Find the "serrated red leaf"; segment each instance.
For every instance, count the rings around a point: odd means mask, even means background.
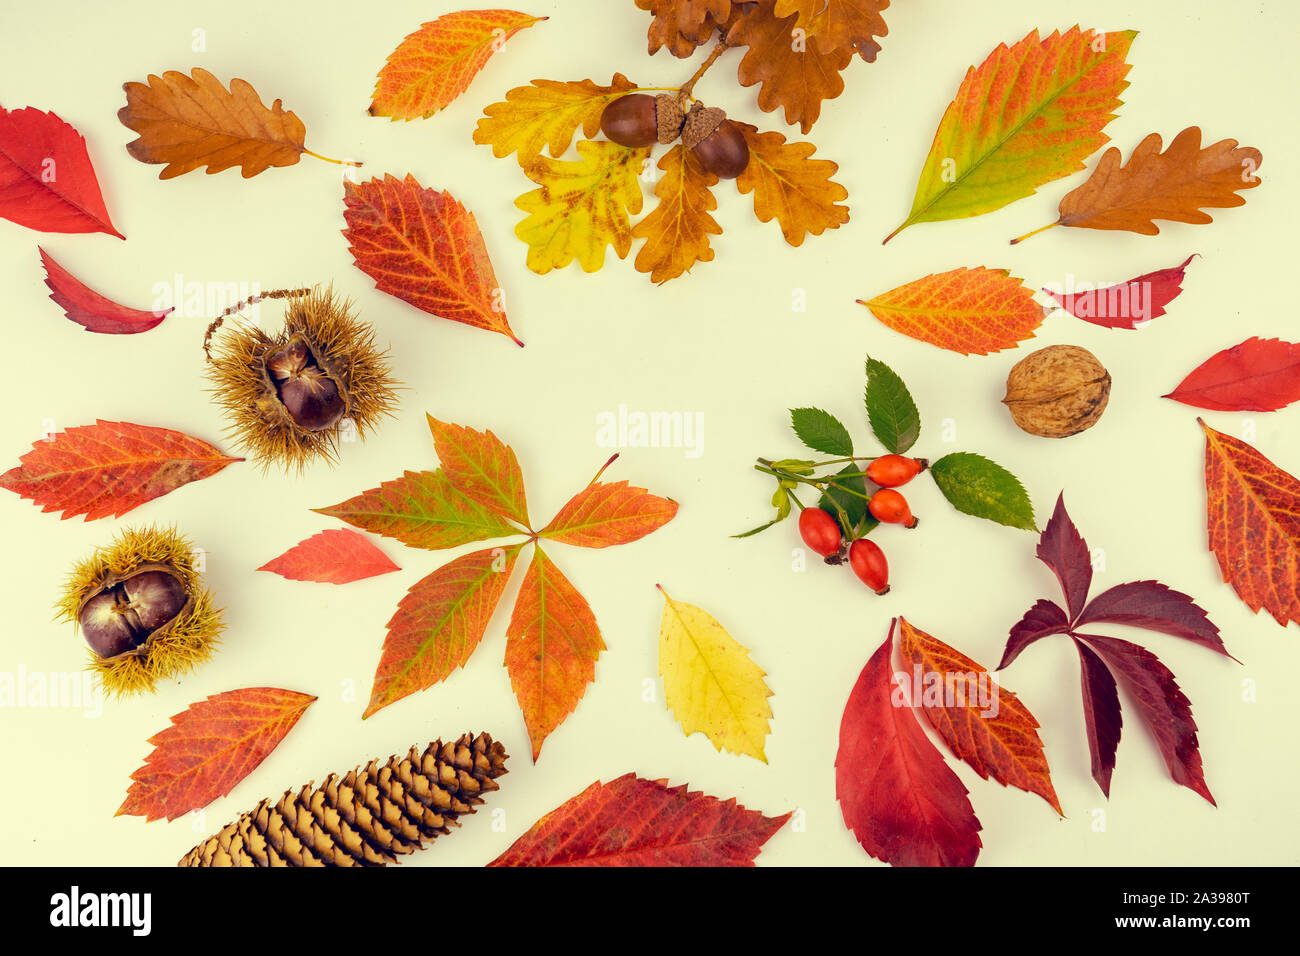
[[[1055,634],[1068,633],[1070,626],[1070,622],[1066,612],[1052,601],[1040,598],[1011,629],[1008,641],[997,669],[1002,670],[1008,666],[1031,644],[1041,639]]]
[[[343,584],[400,570],[384,553],[362,535],[347,530],[330,529],[308,538],[258,569],[271,572],[292,580],[337,584]]]
[[[122,306],[89,288],[59,265],[43,248],[37,247],[46,271],[46,284],[51,291],[50,298],[65,311],[66,317],[91,332],[109,334],[132,334],[148,331],[162,322],[175,308],[171,307],[161,312],[139,310]]]
[[[1037,557],[1054,572],[1066,598],[1070,621],[1076,619],[1083,610],[1090,590],[1093,572],[1090,553],[1086,543],[1066,510],[1062,494],[1060,494],[1052,517],[1041,534],[1037,549]]]
[[[1163,396],[1187,405],[1213,410],[1238,411],[1273,411],[1300,400],[1300,344],[1253,337],[1236,346],[1220,351],[1190,373],[1174,391]]]
[[[678,502],[651,494],[645,489],[630,485],[626,480],[612,483],[593,482],[573,497],[538,535],[551,540],[587,548],[602,548],[632,542],[651,533],[664,525],[677,514]]]
[[[1136,329],[1165,314],[1165,307],[1180,294],[1186,268],[1194,256],[1189,256],[1181,265],[1144,274],[1125,283],[1082,292],[1060,293],[1044,288],[1044,292],[1056,300],[1059,306],[1078,318],[1098,326],[1115,329]]]
[[[836,761],[836,793],[845,823],[870,855],[896,866],[973,866],[981,848],[980,826],[963,785],[924,732],[891,665],[893,625],[890,634],[866,664],[851,693],[842,717]]]
[[[1231,658],[1222,641],[1218,627],[1210,621],[1205,611],[1197,605],[1189,595],[1174,590],[1154,580],[1144,580],[1116,585],[1094,598],[1074,622],[1075,627],[1098,622],[1121,623],[1184,638]]]
[[[231,463],[244,460],[224,455],[210,444],[171,429],[100,420],[95,425],[73,427],[37,443],[20,460],[21,464],[0,475],[0,486],[40,505],[44,512],[63,511],[62,519],[84,514],[87,521],[110,516],[116,517],[188,483],[214,475]]]
[[[377,288],[407,302],[426,313],[505,335],[522,346],[508,324],[499,285],[474,215],[448,193],[422,187],[409,173],[403,181],[391,175],[358,184],[345,181],[345,236],[357,267],[375,281]]]
[[[513,450],[490,431],[480,431],[451,423],[442,422],[427,414],[427,419],[442,469],[456,490],[499,515],[514,521],[526,528],[530,528],[522,472]]]
[[[0,107],[0,216],[34,230],[58,233],[104,233],[125,239],[112,225],[83,137],[70,125],[53,113],[33,108],[10,110]]]
[[[144,815],[147,823],[164,816],[170,821],[192,810],[199,809],[228,794],[276,748],[316,697],[279,688],[259,687],[223,692],[199,701],[171,718],[172,725],[148,739],[155,746],[143,765],[132,773],[132,785],[116,815]]]
[[[1085,724],[1091,759],[1091,773],[1105,796],[1109,796],[1110,783],[1116,760],[1116,753],[1122,730],[1122,717],[1115,679],[1098,655],[1076,638],[1072,638],[1080,657],[1081,669],[1081,685]]]
[[[750,866],[769,838],[786,823],[790,813],[771,818],[741,806],[733,799],[724,801],[702,793],[689,791],[686,786],[670,787],[663,781],[646,780],[629,773],[606,784],[598,781],[543,817],[488,866]]]

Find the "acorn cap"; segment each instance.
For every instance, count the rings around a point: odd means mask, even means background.
[[[682,131],[686,116],[676,96],[664,92],[656,97],[657,138],[660,145],[669,145],[677,139]]]
[[[727,117],[722,109],[714,107],[706,107],[701,104],[697,103],[686,116],[682,133],[683,146],[688,150],[692,149],[701,142],[709,137]]]

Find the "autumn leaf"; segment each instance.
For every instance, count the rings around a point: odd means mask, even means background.
[[[963,354],[983,355],[1015,347],[1020,342],[1032,337],[1048,312],[1033,299],[1033,292],[1008,271],[976,267],[958,269],[924,277],[868,300],[858,300],[883,324],[912,338]]]
[[[881,47],[874,37],[887,35],[888,29],[881,14],[889,7],[890,0],[776,0],[775,11],[776,17],[798,16],[798,26],[816,38],[820,47],[828,51],[848,48],[859,54],[864,61],[873,62]]]
[[[1150,236],[1160,233],[1155,219],[1203,225],[1213,220],[1202,208],[1227,208],[1243,205],[1246,201],[1237,191],[1257,187],[1262,180],[1255,174],[1263,159],[1259,149],[1238,146],[1237,140],[1226,139],[1202,148],[1200,127],[1190,127],[1179,133],[1162,154],[1160,134],[1148,134],[1133,152],[1127,165],[1122,165],[1120,151],[1113,147],[1105,152],[1088,180],[1061,199],[1058,221],[1012,241],[1012,245],[1055,225],[1105,230],[1124,230]]]
[[[731,0],[636,0],[637,7],[653,14],[654,19],[648,31],[648,51],[652,55],[663,47],[679,58],[688,57],[730,18],[733,6],[741,6]]]
[[[1063,815],[1037,730],[1039,723],[1014,694],[999,686],[982,666],[941,641],[911,625],[905,618],[898,618],[898,650],[904,666],[919,676],[917,686],[927,688],[916,704],[956,756],[968,764],[979,776],[1041,796],[1059,815]],[[932,695],[927,687],[937,680],[937,692]]]
[[[776,132],[759,132],[749,124],[739,124],[751,151],[749,164],[736,182],[741,195],[754,194],[755,214],[763,222],[778,221],[788,244],[799,247],[807,234],[820,235],[828,229],[834,229],[849,221],[849,208],[838,203],[847,197],[847,190],[830,179],[840,167],[832,161],[811,158],[816,149],[811,143],[787,143],[783,135]]]
[[[226,456],[208,443],[173,430],[129,423],[98,420],[95,425],[73,427],[35,443],[32,450],[20,459],[21,464],[0,475],[0,486],[40,505],[44,512],[63,511],[62,519],[83,515],[87,521],[110,516],[116,517],[188,483],[212,476],[230,464],[244,459]]]
[[[1086,731],[1091,759],[1091,774],[1104,795],[1108,798],[1111,779],[1115,765],[1117,749],[1122,729],[1122,715],[1115,678],[1098,655],[1076,637],[1073,641],[1080,657],[1082,690]]]
[[[560,510],[538,535],[557,542],[589,548],[603,548],[632,542],[646,536],[664,525],[677,514],[678,502],[651,494],[646,489],[630,485],[626,480],[611,483],[593,482],[577,494]]]
[[[523,346],[512,331],[501,303],[501,291],[474,215],[448,193],[422,187],[409,173],[403,181],[389,175],[363,183],[345,182],[345,236],[357,267],[374,280],[377,288],[411,304],[424,312],[504,335]]]
[[[1247,443],[1212,429],[1198,418],[1206,437],[1205,472],[1209,545],[1216,557],[1225,582],[1231,583],[1238,596],[1255,613],[1264,607],[1284,628],[1290,621],[1300,623],[1300,482]]]
[[[600,120],[605,106],[637,87],[617,72],[608,86],[597,85],[589,79],[567,82],[538,79],[528,86],[514,88],[507,93],[506,100],[487,107],[474,132],[474,142],[481,145],[490,145],[496,158],[503,158],[514,151],[521,166],[526,169],[546,147],[553,158],[560,159],[569,148],[576,133],[580,128],[587,139],[592,139],[600,131]]]
[[[144,816],[147,823],[162,817],[172,820],[226,795],[270,754],[299,720],[315,696],[269,687],[252,687],[212,695],[171,718],[171,725],[148,739],[155,746],[143,765],[131,774],[133,782],[117,814]]]
[[[595,618],[585,598],[537,545],[527,571],[508,626],[505,664],[528,730],[535,763],[545,740],[573,711],[595,677],[595,662],[605,647]]]
[[[1043,289],[1058,305],[1076,317],[1101,327],[1134,330],[1165,314],[1165,306],[1180,294],[1185,271],[1194,256],[1189,256],[1181,265],[1144,274],[1121,284],[1083,291],[1057,292],[1048,288]]]
[[[1034,193],[1042,185],[1084,169],[1084,159],[1109,140],[1101,131],[1115,115],[1129,68],[1126,59],[1135,31],[1100,34],[1075,28],[1040,39],[1036,29],[1014,46],[999,45],[979,67],[970,69],[940,123],[918,181],[912,208],[906,220],[885,241],[912,224],[970,217],[990,212]]]
[[[646,240],[635,260],[636,270],[650,274],[652,282],[659,284],[687,273],[696,262],[709,262],[715,257],[708,236],[722,234],[722,229],[710,214],[718,205],[710,189],[717,184],[719,178],[703,169],[693,151],[689,153],[679,144],[665,154],[657,165],[662,174],[655,186],[655,193],[660,203],[633,227],[632,237]]]
[[[348,530],[330,529],[319,533],[303,541],[257,570],[271,572],[291,580],[338,584],[343,584],[400,570],[383,552],[361,535]]]
[[[1237,411],[1274,411],[1300,400],[1300,344],[1278,340],[1253,337],[1237,345],[1217,353],[1190,373],[1174,391],[1163,396],[1187,405],[1214,410]]]
[[[170,308],[160,312],[139,310],[119,305],[89,288],[60,265],[42,248],[37,247],[46,272],[46,285],[51,291],[50,298],[64,310],[66,317],[91,332],[110,334],[131,334],[148,331],[162,322],[174,309]]]
[[[772,818],[739,805],[734,799],[724,801],[680,786],[671,788],[663,781],[646,780],[629,773],[606,784],[598,781],[543,817],[488,866],[750,866],[766,842],[787,822],[790,813]]]
[[[543,188],[522,195],[514,204],[529,215],[514,229],[517,236],[528,245],[527,266],[539,275],[567,266],[576,259],[586,273],[597,271],[605,264],[606,247],[612,247],[619,258],[626,258],[634,238],[629,216],[640,213],[643,201],[639,176],[651,152],[647,149],[629,149],[604,140],[581,140],[577,145],[580,161],[561,161],[538,155],[523,167],[526,175]]]
[[[368,112],[373,116],[386,116],[395,121],[429,117],[441,110],[462,94],[491,57],[504,43],[518,32],[548,18],[501,9],[495,10],[465,10],[453,12],[426,23],[405,38],[388,58],[380,72]]]
[[[427,419],[440,463],[450,482],[460,493],[496,513],[526,528],[530,528],[522,472],[514,452],[490,431],[481,432],[470,428],[440,421],[427,414]]]
[[[55,233],[104,233],[125,239],[112,225],[95,171],[90,161],[85,140],[78,131],[55,114],[32,108],[8,110],[0,106],[0,217],[34,230]]]
[[[750,658],[749,651],[732,637],[715,618],[697,606],[674,600],[661,588],[665,601],[659,641],[659,669],[664,681],[665,702],[687,735],[703,733],[717,749],[750,756],[767,763],[764,748],[772,713],[768,700],[772,695],[764,680],[765,672]]]
[[[982,846],[979,834],[980,827],[964,786],[923,731],[907,697],[907,691],[891,664],[894,624],[889,635],[865,665],[849,697],[842,718],[835,764],[836,794],[845,824],[868,854],[896,866],[973,866]]]
[[[949,503],[960,512],[1022,530],[1037,530],[1032,502],[1020,481],[1002,466],[978,454],[967,452],[953,452],[930,464],[929,473]]]

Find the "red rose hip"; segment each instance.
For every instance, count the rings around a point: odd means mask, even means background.
[[[823,509],[810,507],[801,511],[798,522],[800,534],[805,544],[812,550],[823,557],[828,558],[838,553],[842,543],[841,532],[837,521]]]
[[[917,459],[895,454],[889,454],[876,459],[866,468],[866,474],[869,480],[884,488],[891,488],[905,485],[926,468],[928,463],[923,459]]]
[[[919,522],[912,514],[904,496],[891,488],[882,488],[873,495],[868,503],[868,509],[875,519],[884,523],[902,524],[905,528],[915,528]]]
[[[850,566],[857,577],[877,594],[882,595],[889,591],[889,575],[888,564],[882,549],[871,540],[864,538],[853,542],[849,549],[848,556]]]

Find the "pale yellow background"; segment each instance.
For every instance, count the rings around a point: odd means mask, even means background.
[[[455,105],[432,119],[399,125],[365,115],[376,71],[404,35],[455,6],[442,3],[5,3],[0,13],[0,103],[52,109],[84,133],[116,225],[129,237],[43,235],[1,221],[0,465],[11,467],[51,421],[59,429],[103,418],[172,427],[222,444],[222,419],[203,390],[202,317],[176,315],[144,337],[88,335],[47,300],[37,243],[93,287],[127,304],[148,305],[156,282],[253,282],[272,288],[331,281],[358,302],[407,384],[400,415],[367,444],[347,446],[343,464],[290,479],[239,464],[115,520],[64,522],[7,493],[2,496],[0,669],[77,670],[85,650],[71,628],[51,623],[51,607],[68,566],[127,525],[174,521],[209,553],[209,582],[228,612],[225,648],[197,674],[88,719],[75,709],[3,710],[0,862],[166,865],[259,798],[435,737],[486,728],[508,745],[511,772],[484,812],[408,865],[485,864],[569,795],[628,771],[670,779],[769,813],[802,810],[763,850],[762,864],[871,863],[842,825],[832,768],[842,707],[857,674],[897,613],[992,667],[1011,624],[1056,582],[1033,557],[1035,536],[956,514],[927,479],[909,492],[922,529],[879,533],[894,568],[894,591],[877,600],[845,571],[792,572],[793,523],[741,542],[727,536],[767,519],[770,488],[751,460],[798,453],[784,409],[816,403],[852,422],[861,448],[871,448],[859,402],[868,350],[906,377],[926,422],[918,453],[977,450],[1023,478],[1044,520],[1061,488],[1089,544],[1107,552],[1098,587],[1151,576],[1196,596],[1244,667],[1176,638],[1108,628],[1159,653],[1192,701],[1216,808],[1170,781],[1151,739],[1129,707],[1109,804],[1090,779],[1074,652],[1063,638],[1032,647],[1004,678],[1036,714],[1067,820],[1034,797],[958,770],[985,830],[980,864],[1277,864],[1298,862],[1295,687],[1300,638],[1237,600],[1205,547],[1202,441],[1195,410],[1158,398],[1210,354],[1254,334],[1295,339],[1296,37],[1300,8],[1284,0],[1235,4],[1105,0],[897,0],[877,64],[855,63],[811,136],[850,192],[851,223],[792,250],[731,186],[719,186],[717,260],[660,289],[614,258],[599,275],[527,271],[512,200],[531,186],[514,163],[470,142],[481,108],[535,77],[607,80],[618,69],[647,87],[682,83],[693,63],[644,53],[648,17],[627,0],[523,3],[551,20],[517,36]],[[463,673],[360,721],[387,620],[406,589],[450,557],[380,542],[403,572],[340,588],[292,582],[253,569],[305,537],[340,524],[310,512],[435,461],[423,414],[495,430],[518,451],[534,516],[544,521],[610,454],[596,444],[595,416],[619,406],[704,413],[704,454],[692,460],[680,449],[628,449],[610,473],[681,501],[679,518],[641,543],[600,552],[554,546],[551,556],[589,598],[608,645],[586,697],[532,766],[524,726],[502,667],[504,612]],[[1126,156],[1143,135],[1201,125],[1209,142],[1231,136],[1263,150],[1262,186],[1209,226],[1163,225],[1157,238],[1056,229],[1014,249],[1006,240],[1055,218],[1056,203],[1082,174],[980,219],[914,226],[882,249],[879,240],[904,218],[936,124],[966,71],[999,43],[1077,23],[1106,30],[1139,29],[1123,109],[1107,131]],[[116,121],[124,81],[195,66],[243,79],[300,114],[313,150],[364,159],[366,175],[413,173],[425,186],[449,189],[477,215],[525,350],[495,336],[431,317],[374,289],[345,249],[340,168],[311,160],[244,181],[235,171],[163,181],[123,150],[133,135]],[[1140,333],[1109,332],[1056,313],[1022,349],[978,359],[942,351],[885,330],[856,302],[925,274],[968,264],[1010,268],[1034,287],[1066,278],[1114,282],[1177,263],[1198,252],[1171,312]],[[112,817],[152,735],[196,698],[258,684],[320,695],[278,751],[203,816],[165,823]],[[775,697],[767,766],[682,735],[654,686],[661,600],[654,583],[714,613],[767,671]],[[1007,370],[1034,347],[1068,342],[1092,349],[1115,376],[1110,410],[1092,432],[1058,443],[1020,434],[999,403]],[[737,84],[731,52],[696,90],[737,117],[790,132]],[[1300,472],[1299,407],[1253,417],[1258,447],[1285,468]],[[1243,415],[1207,413],[1214,427],[1241,434]],[[957,442],[941,442],[942,420],[953,419]],[[194,30],[206,31],[206,53],[191,52]]]

